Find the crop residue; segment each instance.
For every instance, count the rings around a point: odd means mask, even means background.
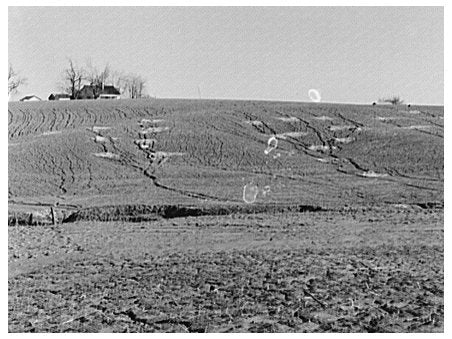
[[[300,121],[299,118],[295,117],[278,117],[275,119],[281,120],[285,122],[296,122]]]
[[[144,134],[155,133],[163,132],[164,131],[169,130],[169,127],[150,127],[146,129],[141,131],[140,133]]]
[[[330,131],[334,131],[347,130],[354,129],[355,127],[356,126],[348,125],[343,125],[339,126],[331,126],[329,127]]]
[[[94,153],[93,155],[97,157],[106,158],[110,159],[119,160],[120,158],[120,156],[116,154],[109,152],[104,152],[102,153]]]
[[[389,175],[387,174],[385,174],[377,173],[373,171],[366,171],[368,172],[363,172],[359,174],[360,176],[365,177],[377,178],[378,177],[385,177]]]
[[[306,132],[297,131],[295,132],[286,132],[279,134],[276,135],[276,137],[282,139],[287,139],[285,138],[289,137],[295,138],[308,135],[308,133]]]
[[[328,120],[330,121],[334,120],[334,119],[328,116],[317,116],[319,117],[314,117],[314,119],[324,121]]]
[[[339,143],[346,143],[344,144],[350,143],[354,141],[354,138],[350,137],[345,137],[347,138],[335,138],[335,141]]]
[[[101,131],[107,130],[111,129],[111,127],[105,126],[93,126],[92,129],[93,132],[98,133]]]

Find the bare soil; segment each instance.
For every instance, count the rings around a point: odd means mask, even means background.
[[[9,103],[9,122],[8,196],[9,200],[9,332],[443,332],[444,326],[443,107],[415,107],[416,115],[401,107],[235,101],[167,100],[121,100],[117,102],[80,101],[71,102]],[[242,198],[243,186],[252,182],[261,190],[253,204],[246,204]],[[264,154],[270,137],[278,138],[277,148]]]
[[[441,212],[430,210],[399,210],[392,211],[298,213],[192,217],[141,223],[106,222],[78,222],[55,226],[19,226],[10,228],[9,303],[9,327],[11,332],[291,332],[443,332],[443,218]]]

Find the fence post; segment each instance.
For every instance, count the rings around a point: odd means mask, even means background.
[[[53,226],[54,225],[56,224],[55,219],[55,215],[53,207],[50,208],[51,214],[51,218]]]

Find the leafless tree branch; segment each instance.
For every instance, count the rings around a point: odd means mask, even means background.
[[[19,87],[20,86],[26,84],[26,78],[20,77],[14,70],[10,62],[8,69],[8,95],[13,94],[11,93],[16,93]]]

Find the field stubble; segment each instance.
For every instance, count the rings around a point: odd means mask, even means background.
[[[53,229],[47,226],[20,226],[10,228],[9,270],[10,310],[10,331],[93,332],[105,331],[118,332],[250,332],[436,332],[443,330],[443,229],[441,212],[402,210],[382,213],[374,211],[355,213],[323,212],[192,217],[141,223],[104,222],[81,222],[61,225]]]

